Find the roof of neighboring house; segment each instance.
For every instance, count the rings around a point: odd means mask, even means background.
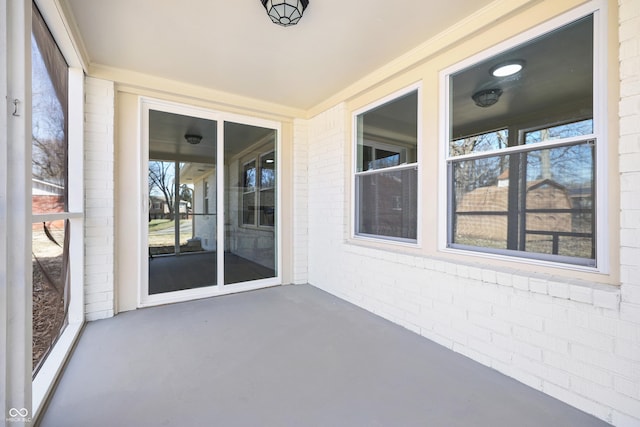
[[[64,195],[64,186],[57,184],[51,183],[33,178],[32,181],[32,195],[37,196],[60,196]]]
[[[458,205],[457,211],[504,211],[508,210],[508,197],[509,187],[488,186],[474,189],[463,196]],[[549,186],[560,190],[566,197],[566,207],[570,206],[567,189],[563,186],[555,181],[550,179],[542,179],[528,182],[527,188],[527,192],[529,192]],[[558,203],[556,198],[553,203]]]

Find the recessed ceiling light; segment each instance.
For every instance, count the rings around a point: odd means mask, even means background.
[[[525,65],[525,61],[519,60],[514,60],[499,64],[491,68],[490,74],[495,77],[505,77],[513,75],[521,71]]]
[[[265,162],[269,164],[276,162],[272,159],[266,159]]]

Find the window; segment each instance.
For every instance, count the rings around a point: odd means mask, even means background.
[[[417,239],[418,151],[418,90],[413,88],[395,96],[391,101],[369,108],[363,112],[355,114],[355,195],[355,235],[415,243]]]
[[[32,226],[33,310],[33,370],[34,376],[68,323],[70,278],[69,247],[71,227],[69,220],[68,149],[68,66],[35,5],[32,18],[32,200],[33,222]]]
[[[243,185],[242,198],[242,224],[245,225],[273,227],[275,224],[275,187],[276,183],[275,152],[273,151],[260,155],[258,162],[254,159],[243,164],[242,181]]]
[[[446,159],[448,183],[448,211],[447,244],[449,248],[502,254],[592,267],[596,266],[596,163],[598,136],[594,131],[597,120],[594,105],[594,15],[589,15],[511,49],[447,75],[449,107],[448,146]],[[505,75],[498,70],[505,65],[514,65],[518,71]]]
[[[260,182],[259,205],[259,225],[264,226],[274,226],[275,212],[275,183],[276,179],[275,172],[275,152],[271,152],[260,157]]]
[[[256,163],[254,159],[244,165],[243,170],[243,211],[242,225],[255,225],[256,191]]]

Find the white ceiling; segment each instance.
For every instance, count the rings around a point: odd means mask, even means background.
[[[272,23],[259,0],[107,0],[61,0],[71,12],[79,30],[90,64],[134,71],[304,110],[309,109],[490,3],[492,0],[457,0],[437,1],[415,0],[312,0],[298,25],[285,28]]]

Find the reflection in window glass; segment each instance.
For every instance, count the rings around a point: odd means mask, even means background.
[[[358,126],[356,170],[359,172],[396,166],[403,164],[411,164],[417,162],[417,90],[390,102],[361,114],[356,117]]]
[[[268,189],[260,191],[260,215],[259,220],[261,226],[274,226],[275,222],[275,194],[273,189]]]
[[[253,161],[246,163],[243,168],[243,191],[242,200],[243,204],[242,209],[242,223],[245,225],[255,225],[256,189],[256,163],[254,159]]]
[[[357,188],[360,202],[358,206],[358,230],[362,235],[385,236],[406,239],[416,239],[417,235],[417,168],[412,168],[357,176]]]
[[[255,225],[255,192],[250,192],[252,193],[247,193],[243,194],[243,214],[242,219],[244,225]]]
[[[574,145],[533,151],[507,156],[498,156],[454,163],[453,172],[455,179],[454,203],[455,209],[453,242],[461,245],[499,249],[505,249],[552,255],[593,259],[595,255],[594,236],[594,178],[593,174],[594,148],[589,142]],[[510,167],[524,170],[524,172],[513,174]]]
[[[390,239],[415,241],[417,237],[417,203],[418,91],[416,90],[356,116],[356,166],[355,183],[357,191],[356,208],[355,234],[371,237],[381,237]]]
[[[525,144],[529,144],[534,143],[565,138],[576,137],[593,133],[593,120],[591,119],[560,125],[528,132],[525,135]]]
[[[69,248],[68,237],[69,229],[65,225],[65,221],[56,221],[33,224],[32,239],[32,245],[33,321],[33,350],[32,359],[34,372],[38,368],[61,333],[66,325],[67,318],[66,314],[69,288],[69,263],[68,256]]]
[[[479,152],[495,150],[506,148],[508,144],[508,129],[503,129],[497,131],[463,138],[453,141],[450,145],[450,156],[456,156]]]
[[[175,181],[176,161],[149,160],[148,164],[149,202],[148,243],[149,254],[152,256],[174,254],[176,250],[175,243],[175,221],[181,221],[181,214],[183,210],[183,204],[179,205],[180,212],[176,213],[175,206]],[[180,235],[180,244],[184,245],[188,236]]]
[[[275,159],[275,152],[271,152],[261,157],[260,168],[260,174],[261,178],[260,183],[260,190],[259,225],[272,227],[275,223],[275,194],[274,189],[276,180]]]
[[[275,153],[271,152],[261,157],[260,174],[260,187],[263,189],[267,188],[274,187],[275,183]]]
[[[64,59],[36,8],[34,6],[33,27],[31,40],[32,48],[32,207],[33,214],[63,212],[67,210],[67,115],[68,93],[68,68]]]
[[[450,124],[448,144],[449,210],[448,246],[455,248],[491,252],[595,267],[595,171],[594,104],[593,33],[594,19],[592,14],[449,75]],[[515,61],[523,67],[511,76],[496,75],[492,72],[502,65]],[[542,150],[535,143],[546,142]]]
[[[277,276],[277,186],[277,129],[230,122],[224,122],[225,178],[225,196],[224,285],[257,280],[270,279]]]
[[[365,158],[365,162],[366,170],[380,169],[394,166],[398,166],[400,163],[401,154],[396,151],[392,151],[381,149],[376,149],[373,147],[367,147],[371,157],[370,159]]]
[[[472,246],[507,249],[507,240],[509,201],[509,176],[508,172],[509,156],[498,156],[473,160],[455,162],[453,169],[455,180],[454,202],[455,208],[453,243]]]
[[[254,190],[256,186],[256,168],[255,161],[247,163],[244,167],[243,178],[243,186],[245,192]]]
[[[68,67],[35,4],[32,10],[31,56],[32,128],[32,211],[33,215],[32,234],[32,335],[33,339],[32,356],[33,375],[35,376],[67,324],[70,281],[69,247],[70,229],[68,219],[41,222],[41,214],[60,213],[68,212],[68,144],[67,139]]]

